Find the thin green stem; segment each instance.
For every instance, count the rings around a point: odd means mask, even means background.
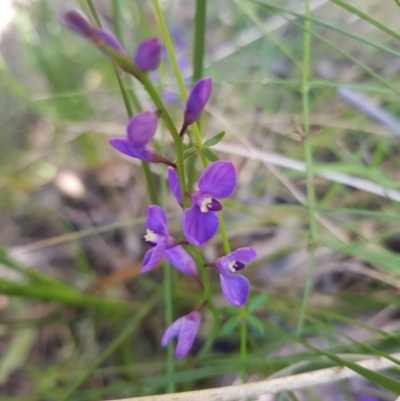
[[[193,54],[193,69],[192,82],[195,82],[203,77],[203,68],[204,52],[205,34],[206,16],[206,12],[207,0],[196,0],[195,23]]]
[[[310,114],[309,105],[309,84],[311,39],[310,28],[310,0],[305,0],[305,13],[304,28],[303,51],[302,91],[303,124],[305,160],[306,164],[306,177],[307,195],[309,215],[309,242],[308,246],[309,256],[309,262],[307,271],[306,282],[296,332],[297,336],[301,336],[305,314],[311,289],[312,276],[315,260],[315,244],[317,236],[317,224],[315,216],[315,194],[313,180],[313,162],[312,147],[310,139],[310,123],[309,118]]]
[[[164,308],[165,322],[167,327],[171,326],[173,319],[173,305],[172,300],[173,296],[172,291],[172,274],[170,265],[165,258],[163,261],[163,273],[164,277],[163,281],[164,293]],[[167,346],[167,355],[166,372],[169,379],[166,388],[166,393],[174,393],[176,390],[175,382],[171,379],[174,372],[174,347],[172,342],[169,342]],[[166,171],[164,168],[160,178],[161,200],[161,205],[165,210],[167,207],[167,182]],[[162,129],[162,139],[159,144],[159,150],[161,153],[165,153],[165,128],[163,124]]]
[[[203,77],[204,56],[205,46],[206,17],[207,0],[196,0],[195,23],[193,49],[193,63],[192,61],[193,69],[192,82],[193,84]],[[188,170],[188,187],[189,191],[192,191],[197,178],[196,169],[196,158],[193,157],[188,160],[187,172]],[[201,117],[197,122],[200,131],[201,126]],[[190,148],[191,144],[188,145]]]
[[[240,329],[240,351],[241,369],[241,374],[240,372],[242,384],[243,383],[245,383],[246,379],[246,370],[247,348],[247,333],[246,314],[247,312],[245,308],[241,307],[239,312],[242,318],[241,320]]]
[[[153,6],[159,23],[161,34],[163,38],[167,50],[168,56],[170,60],[183,102],[186,102],[187,98],[187,94],[185,86],[176,58],[171,37],[170,37],[166,23],[159,4],[158,0],[152,0]],[[207,164],[207,160],[204,155],[200,152],[203,145],[201,135],[196,123],[191,126],[193,132],[195,141],[195,145],[198,150],[204,166],[208,165]]]
[[[133,110],[126,90],[122,81],[122,79],[117,70],[116,68],[115,70],[117,79],[119,86],[123,99],[127,113],[129,117],[133,116]]]
[[[97,26],[100,27],[102,27],[99,17],[94,6],[92,2],[92,0],[86,0],[86,2],[89,8]]]
[[[122,45],[123,45],[123,41],[121,25],[120,14],[120,7],[119,0],[112,0],[112,6],[113,24],[114,32],[117,38]]]

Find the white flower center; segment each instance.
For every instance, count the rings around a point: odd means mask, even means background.
[[[236,264],[236,260],[231,261],[228,265],[229,269],[232,273],[234,273],[236,272],[235,266]]]
[[[145,241],[148,242],[156,243],[157,242],[157,238],[156,234],[152,231],[148,229],[147,230],[146,235],[144,237]]]
[[[210,197],[205,197],[202,201],[200,207],[201,212],[205,213],[209,211],[208,206],[212,204],[212,198]]]

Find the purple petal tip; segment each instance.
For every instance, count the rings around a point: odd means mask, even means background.
[[[141,42],[138,47],[134,59],[134,61],[137,67],[138,68],[143,71],[151,71],[156,69],[159,65],[161,61],[161,57],[162,49],[160,42],[157,38],[151,38],[151,39]]]
[[[128,123],[126,128],[128,140],[132,147],[141,148],[148,144],[154,135],[157,129],[158,122],[158,118],[154,113],[150,112],[142,112],[132,117]]]
[[[184,125],[189,125],[195,122],[199,117],[209,99],[211,95],[212,87],[212,82],[211,78],[205,78],[198,81],[194,86],[190,93],[187,101],[185,110],[184,115]]]
[[[183,358],[189,351],[193,344],[199,328],[201,320],[201,314],[196,310],[178,319],[169,326],[162,337],[161,344],[164,348],[174,337],[178,336],[178,340],[176,348],[175,357],[179,359]]]
[[[74,10],[69,10],[71,11],[67,11],[64,15],[64,18],[69,28],[82,35],[89,38],[93,31],[94,27],[78,12]]]

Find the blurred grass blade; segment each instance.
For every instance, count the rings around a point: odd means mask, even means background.
[[[347,1],[339,0],[329,0],[333,3],[344,9],[345,9],[351,13],[357,15],[357,16],[373,25],[382,31],[393,37],[398,40],[400,40],[400,34],[392,30],[385,25],[373,18],[369,15],[363,12],[357,8],[350,5]]]
[[[64,393],[59,400],[62,401],[67,401],[74,394],[76,390],[84,384],[97,368],[107,360],[133,333],[138,327],[141,321],[149,314],[160,298],[161,293],[156,293],[153,297],[144,304],[130,321],[126,325],[117,336],[99,355],[96,360],[76,382],[68,389]]]

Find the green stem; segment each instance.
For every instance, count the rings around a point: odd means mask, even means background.
[[[92,2],[92,0],[86,0],[86,2],[89,8],[97,26],[101,28],[102,26],[99,18],[95,8]]]
[[[240,374],[242,383],[245,383],[246,379],[246,370],[247,348],[247,334],[246,313],[246,309],[243,307],[241,307],[239,312],[242,318],[240,328],[240,352],[241,368],[241,372]]]
[[[195,28],[194,36],[193,67],[193,71],[192,82],[194,83],[203,77],[203,66],[204,52],[205,34],[206,16],[206,12],[207,0],[196,0]]]
[[[193,50],[193,69],[192,82],[193,84],[203,77],[203,73],[205,41],[206,12],[207,0],[196,0],[195,23]],[[193,157],[188,159],[188,187],[189,191],[192,191],[197,178],[196,171],[196,158]],[[198,127],[200,131],[201,117],[197,122]]]
[[[305,314],[311,289],[312,276],[315,260],[315,245],[317,237],[317,224],[315,216],[315,194],[313,182],[313,163],[312,146],[310,141],[309,102],[309,83],[308,85],[310,70],[310,48],[311,44],[310,23],[310,0],[305,0],[304,38],[303,41],[303,60],[302,83],[302,96],[303,118],[304,145],[306,168],[306,178],[307,194],[309,217],[309,242],[308,246],[309,258],[306,281],[300,312],[299,318],[296,330],[296,335],[300,338],[302,330]]]
[[[159,4],[158,0],[152,0],[153,6],[159,23],[161,34],[165,43],[168,55],[170,60],[183,102],[186,102],[187,98],[187,94],[184,82],[176,59],[174,50],[171,38],[169,34],[167,26]],[[208,165],[207,164],[207,160],[204,156],[200,151],[203,146],[201,135],[198,128],[195,122],[191,127],[193,132],[196,146],[198,150],[204,166]]]
[[[170,265],[164,258],[163,265],[163,269],[164,279],[163,281],[164,289],[165,322],[167,327],[171,326],[173,319],[173,305],[172,300],[173,296],[172,291],[172,274]],[[169,342],[167,346],[167,361],[166,372],[169,379],[166,388],[166,393],[174,393],[176,390],[175,382],[171,379],[174,372],[174,347],[172,342]],[[165,210],[167,207],[167,185],[166,170],[164,169],[160,179],[161,195],[161,205]],[[162,134],[162,139],[160,142],[159,147],[161,152],[165,154],[165,128],[163,125]]]
[[[112,0],[112,7],[113,25],[115,34],[120,43],[123,45],[123,41],[121,25],[120,14],[120,9],[119,0]]]

